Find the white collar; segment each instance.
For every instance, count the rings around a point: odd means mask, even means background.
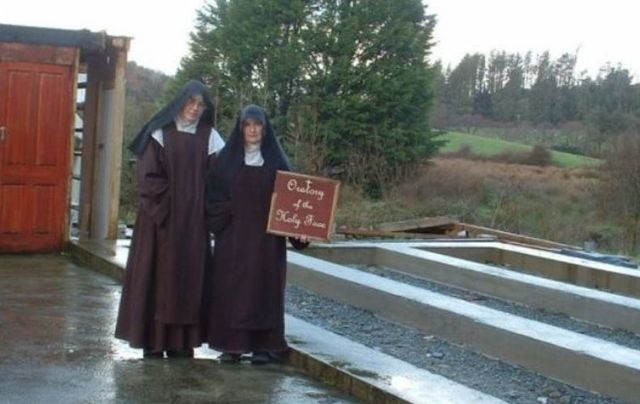
[[[261,144],[252,144],[246,145],[246,143],[244,147],[245,149],[245,155],[244,160],[246,165],[251,166],[261,166],[265,163],[261,152]]]
[[[174,120],[174,121],[176,125],[176,129],[179,131],[194,134],[196,133],[199,120],[196,120],[192,122],[187,121],[178,116],[176,116]]]

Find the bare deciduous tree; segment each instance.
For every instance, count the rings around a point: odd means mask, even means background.
[[[636,253],[640,229],[640,127],[633,133],[620,136],[614,148],[603,167],[602,195],[603,199],[603,205],[609,215],[625,229],[627,249],[629,253]]]

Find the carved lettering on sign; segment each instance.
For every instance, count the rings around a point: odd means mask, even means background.
[[[340,181],[288,172],[278,171],[276,177],[274,191],[272,197],[267,232],[274,234],[297,237],[304,236],[313,240],[328,240],[332,229]]]

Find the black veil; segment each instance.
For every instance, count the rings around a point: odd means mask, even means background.
[[[292,167],[274,132],[269,118],[264,109],[256,105],[248,105],[241,112],[237,119],[233,130],[228,141],[220,152],[210,170],[208,177],[208,201],[224,201],[229,199],[229,185],[232,181],[235,174],[244,164],[245,151],[244,146],[243,122],[250,118],[263,122],[264,132],[260,147],[265,167],[275,170],[291,171]]]
[[[128,147],[136,155],[140,156],[144,151],[154,131],[163,127],[173,121],[189,98],[193,95],[197,94],[201,94],[207,107],[200,118],[199,124],[204,123],[209,123],[213,128],[214,106],[207,89],[202,82],[195,80],[190,80],[171,101],[151,118],[142,128]]]

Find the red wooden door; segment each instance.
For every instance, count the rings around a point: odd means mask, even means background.
[[[14,62],[0,62],[0,252],[30,252],[59,250],[66,238],[68,210],[68,191],[70,171],[70,142],[72,131],[73,103],[73,68],[69,66]]]

